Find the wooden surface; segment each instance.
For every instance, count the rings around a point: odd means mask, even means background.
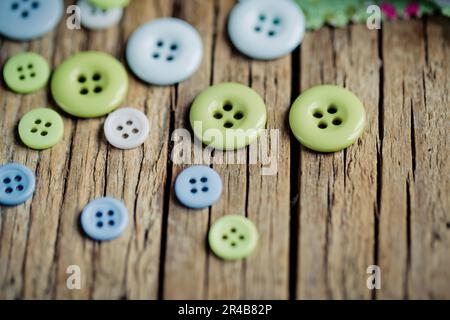
[[[226,34],[227,15],[234,4],[234,0],[144,0],[135,0],[127,10],[120,25],[107,31],[95,32],[67,29],[64,22],[44,38],[27,43],[17,43],[0,38],[0,65],[17,52],[34,51],[43,55],[54,67],[73,54],[85,50],[109,51],[123,62],[126,39],[137,26],[156,17],[175,16],[186,20],[198,29],[204,42],[204,58],[200,69],[187,81],[171,87],[155,87],[144,84],[130,74],[130,88],[125,104],[142,110],[150,117],[151,134],[144,147],[123,152],[108,145],[102,133],[103,119],[80,120],[64,115],[65,133],[63,141],[49,150],[38,152],[26,148],[19,142],[16,127],[21,116],[31,109],[44,106],[57,108],[47,89],[25,96],[10,93],[2,81],[0,89],[0,163],[19,162],[29,166],[37,174],[37,189],[31,202],[12,208],[0,207],[0,298],[115,299],[218,299],[262,298],[281,299],[357,299],[450,298],[450,168],[449,149],[450,21],[441,17],[385,23],[381,31],[370,31],[363,25],[354,25],[341,29],[326,28],[307,33],[300,48],[290,56],[271,62],[260,62],[247,59],[232,48]],[[192,211],[180,206],[173,196],[173,181],[182,168],[171,161],[172,133],[176,128],[188,128],[187,115],[192,100],[203,88],[225,81],[234,81],[250,85],[265,99],[268,110],[268,127],[281,129],[277,175],[261,175],[261,165],[235,165],[211,164],[223,178],[224,190],[221,200],[210,209]],[[347,150],[331,154],[318,154],[301,147],[291,134],[287,122],[289,106],[302,90],[321,83],[338,84],[350,89],[362,99],[368,115],[368,127],[361,139]],[[244,261],[224,263],[208,252],[206,236],[210,224],[225,214],[244,214],[255,222],[261,236],[256,252]],[[104,194],[123,199],[130,213],[130,224],[123,236],[111,242],[96,243],[83,236],[79,226],[79,213],[89,201]],[[371,264],[381,267],[381,289],[373,292],[366,287],[367,269]],[[81,290],[67,290],[67,268],[70,264],[81,267]],[[248,158],[247,149],[239,153]]]

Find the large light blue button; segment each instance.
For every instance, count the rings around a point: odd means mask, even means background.
[[[174,187],[176,195],[181,203],[188,207],[197,209],[209,207],[220,198],[222,190],[222,182],[218,173],[209,167],[205,166],[193,166],[184,170],[177,176]]]
[[[63,8],[63,0],[0,0],[0,33],[9,38],[17,40],[30,40],[44,35],[52,30],[58,23],[62,17],[64,9]]]
[[[21,204],[28,200],[32,195],[35,189],[35,177],[32,171],[23,165],[15,163],[0,166],[0,204],[12,206]]]
[[[201,38],[196,29],[189,24],[182,20],[174,18],[162,18],[154,20],[139,27],[131,36],[127,44],[126,52],[126,56],[128,64],[135,75],[147,83],[159,85],[168,85],[180,82],[191,76],[200,66],[203,54],[203,47]]]
[[[305,32],[305,18],[299,6],[291,0],[249,0],[240,2],[232,9],[228,23],[228,30],[230,38],[235,47],[244,54],[252,58],[264,60],[275,59],[290,53],[301,43]]]
[[[104,198],[99,198],[92,201],[85,207],[81,215],[81,224],[82,228],[87,235],[93,239],[101,241],[114,239],[121,235],[127,226],[128,222],[128,211],[123,203],[113,198],[103,197]]]

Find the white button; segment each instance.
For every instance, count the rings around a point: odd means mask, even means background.
[[[163,18],[154,20],[139,27],[131,36],[128,42],[126,52],[126,56],[128,64],[135,75],[147,83],[159,85],[168,85],[180,82],[191,76],[199,68],[203,54],[203,46],[200,36],[194,27],[184,21],[174,18]]]
[[[77,2],[80,8],[81,16],[81,23],[85,28],[96,30],[105,29],[115,25],[121,20],[123,13],[123,9],[121,8],[103,9],[90,5],[87,0],[81,0]]]
[[[149,132],[149,123],[146,115],[137,109],[129,108],[121,108],[110,114],[107,118],[104,124],[104,133],[109,143],[117,148],[124,149],[131,149],[140,146],[147,139]]]
[[[303,13],[298,5],[290,0],[249,0],[239,2],[232,10],[228,23],[228,30],[230,38],[235,47],[244,54],[252,58],[264,60],[275,59],[290,53],[300,44],[303,38],[305,30],[305,21]]]

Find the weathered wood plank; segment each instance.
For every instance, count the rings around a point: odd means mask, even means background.
[[[299,170],[299,225],[297,298],[303,299],[318,298],[331,298],[338,299],[351,298],[366,299],[372,296],[366,285],[366,268],[373,264],[374,236],[374,212],[376,212],[378,119],[379,75],[377,32],[368,30],[364,25],[354,25],[341,30],[333,30],[326,28],[306,35],[301,48],[301,90],[320,84],[334,84],[343,86],[354,92],[363,102],[367,113],[367,127],[361,139],[351,147],[343,151],[330,154],[320,154],[301,147]]]

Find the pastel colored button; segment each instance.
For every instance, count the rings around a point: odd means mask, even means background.
[[[296,99],[291,108],[289,118],[290,126],[293,133],[297,140],[305,146],[313,150],[321,152],[333,152],[341,150],[353,144],[361,135],[364,129],[366,120],[365,111],[362,102],[351,92],[341,87],[330,85],[321,85],[309,89],[304,92]]]
[[[244,54],[252,58],[264,60],[275,59],[290,53],[301,43],[305,32],[305,19],[303,13],[300,8],[294,1],[288,0],[246,0],[238,3],[231,11],[228,22],[228,30],[229,36],[232,42],[237,49]]]
[[[122,7],[127,7],[130,2],[130,0],[89,0],[90,3],[94,6],[98,7],[102,9],[108,9]]]
[[[124,149],[131,149],[140,146],[147,139],[149,132],[149,123],[146,115],[142,112],[136,109],[130,108],[121,108],[110,114],[107,118],[104,125],[104,130],[105,136],[109,143],[117,148]]]
[[[10,58],[6,63],[3,70],[3,75],[5,82],[10,89],[18,93],[32,93],[42,88],[47,84],[50,74],[49,66],[46,60],[38,54],[30,52],[26,52],[24,53],[20,53]]]
[[[126,56],[128,64],[135,75],[147,83],[159,85],[168,85],[180,82],[191,76],[199,68],[203,54],[203,46],[200,36],[194,27],[182,20],[174,18],[163,18],[154,20],[139,27],[131,36],[128,42],[126,50]]]
[[[175,193],[180,202],[187,207],[197,209],[209,207],[220,198],[222,190],[222,182],[218,173],[209,167],[205,166],[193,166],[184,170],[177,176],[174,187]]]
[[[210,229],[208,237],[209,245],[213,253],[224,260],[235,260],[242,259],[250,255],[254,250],[258,241],[258,232],[252,221],[240,215],[228,215],[221,218],[214,223]]]
[[[114,239],[120,236],[126,228],[128,224],[128,212],[126,207],[121,201],[108,197],[103,197],[92,201],[84,208],[81,217],[81,226],[85,233],[90,237],[95,240],[101,241]]]
[[[112,111],[119,106],[126,96],[128,88],[128,79],[126,71],[122,64],[112,56],[106,53],[90,51],[77,54],[64,61],[56,70],[53,75],[51,83],[51,89],[53,97],[56,102],[63,110],[72,115],[84,118],[98,117],[106,114]]]
[[[79,6],[81,13],[81,24],[86,28],[94,30],[99,30],[108,28],[113,26],[117,24],[121,20],[123,13],[123,9],[119,7],[118,8],[102,9],[92,5],[86,0],[81,0],[76,4]]]
[[[23,203],[31,197],[35,189],[35,177],[32,171],[21,164],[11,163],[0,166],[0,204],[4,205],[13,206]]]
[[[54,29],[63,16],[64,9],[63,6],[63,0],[0,0],[0,33],[9,38],[16,40],[31,40],[42,36]]]
[[[49,148],[55,145],[63,138],[64,130],[64,124],[60,115],[52,109],[46,108],[38,108],[30,111],[21,118],[18,128],[20,138],[25,145],[33,149],[40,150]]]
[[[225,150],[233,150],[245,147],[257,139],[262,130],[265,126],[267,117],[266,107],[263,100],[255,91],[248,87],[237,83],[222,83],[208,88],[199,94],[194,101],[190,111],[190,122],[194,133],[204,144],[214,148]]]

